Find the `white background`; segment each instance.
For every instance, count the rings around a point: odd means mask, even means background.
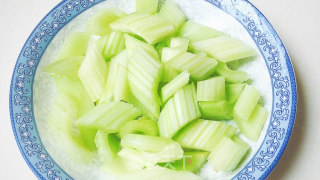
[[[320,179],[320,171],[319,167],[320,157],[320,94],[320,9],[320,0],[252,0],[253,4],[256,5],[269,20],[279,34],[286,46],[292,59],[296,74],[298,86],[299,98],[297,118],[295,126],[291,140],[283,156],[273,172],[268,179],[283,180]],[[31,32],[36,25],[60,0],[9,0],[1,3],[0,10],[0,96],[0,109],[1,113],[0,128],[0,180],[10,179],[14,180],[19,179],[32,180],[36,179],[22,157],[15,142],[11,127],[9,113],[9,89],[11,77],[15,62],[24,43]]]

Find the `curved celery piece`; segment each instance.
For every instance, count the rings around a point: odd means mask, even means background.
[[[247,154],[250,148],[250,146],[244,142],[244,141],[237,137],[231,137],[233,138],[225,137],[217,144],[217,145],[214,151],[212,151],[208,158],[209,163],[212,164],[215,171],[223,171],[227,172],[231,171],[236,168],[241,161]]]
[[[107,36],[107,39],[104,46],[103,54],[104,58],[108,61],[113,57],[115,56],[119,53],[124,49],[125,49],[125,42],[124,33],[118,32],[112,32],[111,34]]]
[[[162,49],[161,60],[161,62],[165,63],[172,59],[173,58],[184,52],[186,52],[186,51],[183,47],[179,47],[171,48],[166,47]]]
[[[100,159],[104,162],[108,162],[114,159],[117,155],[121,148],[120,144],[120,140],[115,134],[111,134],[105,133],[101,131],[98,131],[95,136],[94,141],[96,145],[98,154]]]
[[[188,49],[189,44],[189,40],[187,39],[176,37],[175,38],[171,38],[170,43],[170,48],[176,48],[180,47],[181,48],[186,52]]]
[[[180,71],[178,71],[173,68],[169,67],[165,65],[164,65],[162,78],[161,81],[162,82],[166,83],[171,81],[172,80],[181,73],[178,72]]]
[[[225,78],[221,76],[217,77],[214,77],[207,80],[197,82],[197,100],[200,101],[219,101],[224,100],[226,99],[225,86]]]
[[[73,32],[75,33],[71,33],[65,40],[63,46],[62,46],[58,56],[57,60],[61,60],[69,57],[78,56],[84,56],[86,51],[87,45],[90,38],[90,34],[89,33],[81,32]]]
[[[159,4],[158,0],[136,0],[136,12],[143,13],[148,13],[153,14],[157,13],[158,9],[158,2]]]
[[[84,59],[84,57],[82,56],[71,56],[73,57],[68,57],[54,62],[48,66],[43,69],[44,71],[48,73],[55,74],[65,75],[73,77],[77,77],[77,74]]]
[[[233,117],[239,121],[247,121],[257,105],[260,98],[260,94],[259,90],[255,87],[251,85],[246,85],[240,96],[237,101],[235,105],[233,111]]]
[[[190,20],[186,22],[179,32],[178,35],[180,37],[190,40],[190,42],[195,42],[209,39],[217,37],[223,35],[224,33],[222,32],[209,27],[201,24],[199,24]]]
[[[221,76],[225,77],[226,81],[226,82],[233,83],[242,83],[248,80],[249,79],[249,75],[246,72],[242,71],[238,71],[232,70],[228,68],[227,64],[223,63],[224,62],[219,62],[219,63],[216,69],[216,74]]]
[[[142,118],[142,119],[131,121],[130,121],[123,126],[120,130],[120,137],[122,137],[128,134],[142,134],[152,136],[157,136],[159,133],[158,126],[156,122],[155,121]]]
[[[184,14],[180,8],[171,0],[166,0],[162,5],[162,6],[159,12],[160,15],[165,18],[169,21],[170,21],[170,23],[174,25],[175,29],[176,30],[180,29],[183,24],[185,23],[186,19],[185,15]]]
[[[243,90],[246,85],[247,84],[226,84],[225,88],[226,90],[226,96],[227,100],[230,105],[234,106],[234,105],[237,101]]]
[[[188,84],[190,75],[191,74],[186,71],[185,71],[181,73],[171,81],[167,84],[161,88],[161,94],[163,104],[165,102],[175,94],[175,93]]]
[[[229,36],[218,36],[220,37],[213,38],[191,43],[190,48],[197,51],[202,51],[206,53],[210,56],[216,59],[225,63],[228,62],[242,59],[256,56],[256,51],[251,47],[245,44],[240,40]]]
[[[227,101],[223,100],[221,101],[217,101],[215,102],[211,101],[207,101],[199,102],[199,106],[201,114],[201,118],[205,119],[218,120],[230,120],[234,117],[233,116],[232,112],[233,106],[228,103]]]
[[[103,36],[108,34],[112,32],[112,31],[109,25],[116,20],[126,15],[126,13],[121,10],[117,8],[110,8],[102,10],[89,19],[86,26],[87,30],[88,33]]]

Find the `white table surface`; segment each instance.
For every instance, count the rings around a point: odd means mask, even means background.
[[[319,9],[320,5],[320,0],[252,0],[253,4],[259,8],[269,20],[279,34],[286,46],[291,56],[295,70],[298,84],[299,100],[297,117],[295,126],[291,140],[283,156],[273,172],[268,179],[282,180],[320,179],[320,170],[319,166],[320,158],[320,104],[320,57],[318,53],[320,53],[320,13]],[[0,136],[1,140],[0,151],[0,180],[10,179],[14,180],[19,179],[32,180],[36,178],[23,159],[16,144],[11,128],[8,104],[9,85],[15,62],[24,43],[31,32],[36,25],[60,0],[11,0],[2,2],[0,8],[0,59],[1,63],[0,70],[0,85],[1,109]]]

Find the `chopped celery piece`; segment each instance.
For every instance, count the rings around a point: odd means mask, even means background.
[[[158,93],[158,89],[159,83],[161,79],[162,73],[162,64],[150,54],[143,47],[145,46],[138,46],[133,49],[128,49],[129,56],[128,67],[128,80],[131,93],[139,102],[143,107],[139,107],[144,111],[144,114],[148,116],[152,119],[158,118],[160,111],[160,98]],[[134,102],[135,106],[137,104]]]
[[[109,8],[101,11],[94,15],[87,23],[87,32],[91,34],[101,35],[102,36],[111,33],[112,30],[111,29],[109,25],[116,20],[126,15],[126,13],[121,10],[117,8]]]
[[[236,134],[237,130],[237,128],[220,121],[216,121],[204,120],[200,119],[191,123],[185,128],[180,131],[174,139],[175,140],[180,143],[180,145],[184,148],[196,149],[201,150],[210,151],[214,150],[218,142],[225,136],[231,137]]]
[[[233,111],[233,117],[239,121],[247,121],[257,105],[260,98],[260,94],[259,90],[255,87],[251,85],[246,85],[240,96],[237,101],[235,105]]]
[[[175,38],[171,38],[170,44],[170,48],[175,48],[179,47],[183,49],[185,51],[189,50],[188,49],[189,44],[189,40],[187,39],[181,38],[177,38],[177,37]]]
[[[197,82],[197,100],[200,101],[219,101],[224,100],[226,99],[225,86],[225,78],[221,76],[217,77],[214,77],[207,80]]]
[[[173,58],[184,52],[185,52],[187,51],[183,49],[185,48],[180,47],[170,48],[166,47],[162,49],[161,60],[161,62],[165,63],[166,62],[167,62]]]
[[[226,171],[226,172],[234,170],[239,164],[241,161],[246,155],[250,148],[250,146],[248,145],[238,137],[228,138],[230,137],[224,137],[217,145],[214,151],[209,155],[208,160],[210,164],[212,164],[215,171]]]
[[[228,36],[220,36],[220,37],[209,39],[191,43],[190,47],[194,50],[201,51],[205,52],[206,53],[212,57],[217,59],[218,60],[226,63],[227,62],[238,60],[251,57],[254,57],[256,54],[255,50],[249,46],[243,43],[242,41],[232,37]]]
[[[94,103],[89,96],[86,91],[82,84],[78,78],[73,78],[65,76],[57,75],[53,76],[59,96],[61,94],[67,95],[66,96],[75,103],[72,107],[76,108],[76,117],[78,118],[82,116],[92,109],[94,107]]]
[[[166,61],[166,65],[179,71],[187,71],[191,74],[191,78],[195,80],[202,80],[207,78],[212,74],[213,74],[218,63],[217,61],[211,58],[201,55],[193,54],[188,52],[184,52],[172,59],[167,62]]]
[[[174,25],[175,29],[176,30],[180,29],[183,24],[185,23],[186,19],[185,15],[184,14],[180,8],[171,0],[166,0],[163,4],[159,12],[160,15],[165,18],[169,21],[170,21],[170,23]]]
[[[101,103],[95,107],[85,115],[80,118],[76,123],[77,126],[81,128],[81,127],[88,128],[95,128],[100,130],[104,132],[113,133],[119,132],[120,128],[127,122],[135,119],[141,114],[140,110],[136,108],[132,105],[124,102],[113,102],[111,103]]]
[[[79,70],[78,75],[81,81],[92,100],[95,101],[99,100],[102,94],[105,85],[108,68],[106,63],[104,59],[99,51],[97,47],[96,40],[92,37],[90,40],[88,48],[86,54],[85,58],[82,63]]]
[[[209,27],[197,23],[189,20],[189,21],[186,22],[179,32],[179,37],[185,38],[189,40],[191,41],[189,42],[195,42],[209,39],[217,37],[223,35],[224,33]]]
[[[120,130],[120,137],[122,137],[126,135],[127,134],[142,134],[152,136],[157,136],[159,133],[158,126],[156,122],[155,121],[142,118],[142,119],[131,121],[127,122]]]
[[[114,22],[110,25],[113,30],[123,32],[132,33],[138,35],[148,42],[150,44],[154,44],[161,40],[162,39],[167,37],[173,34],[174,33],[174,29],[173,25],[171,25],[169,21],[158,14],[150,15],[151,14],[139,13],[133,13],[118,20]]]
[[[161,136],[169,138],[173,137],[179,130],[192,121],[200,117],[200,113],[198,105],[196,98],[196,89],[194,83],[186,86],[182,89],[177,92],[166,104],[162,111],[158,120],[159,131]]]
[[[55,101],[53,106],[49,115],[49,129],[54,133],[56,138],[60,142],[59,147],[74,160],[79,163],[83,164],[87,164],[91,162],[94,158],[94,154],[89,150],[88,150],[83,142],[81,136],[77,133],[72,132],[72,125],[76,115],[76,108],[74,107],[74,103],[67,95],[63,94],[59,94]]]
[[[143,13],[148,13],[153,14],[157,13],[158,7],[158,2],[159,4],[158,0],[136,0],[136,12]]]
[[[165,65],[164,66],[163,75],[161,81],[167,83],[165,82],[169,82],[175,78],[175,77],[179,75],[179,71],[176,70],[172,68]]]
[[[107,36],[108,38],[104,47],[103,55],[106,60],[108,61],[113,57],[119,53],[124,49],[125,49],[125,42],[124,33],[118,32],[112,32],[111,34]]]
[[[96,136],[97,130],[95,129],[87,128],[83,127],[79,127],[79,131],[81,135],[83,141],[87,148],[91,151],[95,151],[97,148],[95,143],[94,140]]]
[[[197,173],[207,161],[207,158],[209,154],[209,152],[196,151],[193,151],[189,152],[184,152],[184,156],[183,159],[167,163],[160,163],[159,165],[166,168],[176,170],[185,170],[190,171],[194,173]]]
[[[122,100],[127,101],[129,96],[128,74],[127,67],[128,61],[128,57],[127,52],[128,51],[124,50],[123,51],[113,58],[111,60],[110,64],[110,68],[107,79],[106,85],[101,98],[99,102],[121,101]]]
[[[162,101],[163,103],[167,101],[170,98],[177,92],[182,88],[188,84],[190,75],[191,74],[186,71],[185,71],[181,73],[171,81],[169,83],[162,87],[161,92]]]
[[[226,97],[229,104],[234,105],[237,101],[243,90],[245,86],[245,84],[226,84]]]
[[[111,134],[105,133],[101,131],[98,131],[96,134],[94,141],[97,147],[97,151],[100,159],[104,162],[106,162],[110,161],[115,158],[117,154],[120,150],[121,148],[120,144],[120,140],[115,134]]]
[[[249,79],[249,75],[245,72],[241,71],[236,71],[229,69],[227,65],[225,63],[221,62],[220,61],[216,69],[216,74],[221,76],[225,77],[226,81],[226,82],[233,83],[242,83],[248,80]]]
[[[86,51],[87,46],[90,36],[90,34],[81,32],[76,32],[71,34],[65,39],[65,40],[63,45],[59,53],[57,60],[66,59],[64,58],[75,56],[84,56]]]
[[[153,46],[148,44],[133,37],[129,35],[125,34],[125,43],[126,47],[129,52],[129,54],[132,54],[132,51],[134,51],[136,47],[142,48],[143,49],[148,52],[151,56],[157,60],[159,60],[158,52],[157,52]]]
[[[248,121],[243,121],[235,119],[236,122],[240,129],[241,134],[242,133],[248,138],[254,141],[258,141],[256,140],[258,139],[262,129],[268,117],[268,112],[262,106],[258,105],[257,104],[251,115]]]
[[[97,45],[99,52],[101,52],[103,55],[103,52],[107,43],[109,39],[109,34],[104,36],[103,36],[98,39],[97,41]]]
[[[183,156],[183,150],[179,144],[179,143],[175,142],[171,139],[162,137],[143,135],[135,134],[127,134],[122,138],[121,143],[122,147],[134,149],[142,153],[141,155],[149,159],[148,156],[153,158],[157,161],[154,163],[165,162],[169,162],[174,160],[181,159]]]
[[[44,71],[48,73],[65,75],[73,77],[77,77],[77,74],[83,61],[84,57],[82,56],[75,56],[71,57],[68,57],[54,62],[48,66],[44,68]]]
[[[181,180],[179,179],[188,180],[201,180],[203,179],[199,176],[188,171],[180,171],[172,170],[165,168],[155,167],[151,167],[149,168],[131,171],[127,173],[122,173],[118,176],[118,180],[129,180],[127,179],[134,180],[151,180],[149,179],[156,180]]]
[[[233,117],[232,110],[233,106],[230,105],[227,101],[223,100],[221,101],[214,101],[216,102],[211,101],[207,101],[199,102],[199,105],[201,114],[201,118],[215,120],[231,120]]]

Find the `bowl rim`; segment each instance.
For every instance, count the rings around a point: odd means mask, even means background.
[[[58,4],[39,22],[30,35],[21,50],[13,71],[10,87],[9,102],[9,106],[11,123],[16,142],[23,157],[30,168],[39,179],[72,179],[51,157],[44,146],[38,133],[36,123],[33,114],[33,79],[39,63],[44,52],[51,41],[60,30],[73,19],[88,9],[98,4],[108,0],[63,0]],[[203,0],[219,8],[235,18],[244,26],[244,21],[247,21],[247,25],[256,28],[254,20],[237,18],[237,16],[242,17],[247,16],[237,9],[235,5],[248,5],[259,18],[259,19],[267,29],[275,43],[274,47],[270,39],[269,51],[273,48],[277,47],[275,50],[283,56],[284,61],[287,74],[287,80],[289,84],[286,89],[290,92],[285,97],[289,98],[289,102],[287,107],[289,112],[286,117],[287,123],[284,135],[280,140],[282,144],[277,146],[276,151],[272,156],[273,160],[264,166],[257,166],[252,162],[264,144],[267,137],[267,133],[261,145],[254,156],[245,167],[244,166],[234,178],[241,177],[250,179],[255,178],[255,170],[262,170],[258,179],[266,179],[278,162],[288,144],[293,128],[295,122],[298,96],[295,73],[290,57],[285,47],[278,34],[264,15],[250,2],[246,0]],[[42,53],[37,57],[38,62],[32,67],[23,67],[22,60],[28,60],[22,57],[30,55],[29,59],[33,59],[34,54],[26,54],[28,44],[36,39],[34,39],[45,23],[56,21],[60,23],[60,26],[50,32],[50,28],[55,26],[47,28],[42,37],[46,39],[38,44]],[[25,93],[31,97],[27,100],[17,96],[17,92],[23,92],[23,86],[22,91],[16,91],[18,81],[15,81],[18,77],[16,72],[23,70],[23,75],[31,76],[31,79],[26,80],[22,76],[22,82],[27,81],[25,84],[30,91]],[[28,144],[33,146],[33,151],[25,148],[21,142],[23,133],[27,133],[28,138],[38,137],[38,144]],[[248,27],[245,28],[251,36],[260,50],[261,50],[255,39],[256,38],[262,41],[268,41],[267,37],[264,37],[262,33],[256,35],[257,29],[249,32]],[[59,12],[63,14],[62,10],[66,10],[64,20],[59,17],[53,17],[53,14]],[[23,110],[29,110],[28,117],[19,116],[19,112],[27,112]],[[19,127],[19,135],[17,131],[17,122],[21,120],[26,122]],[[16,109],[18,105],[29,108],[30,109]],[[273,98],[273,102],[275,97],[274,94],[274,85],[272,82]],[[72,6],[69,11],[70,15],[68,17],[68,5]],[[266,61],[267,68],[271,77],[270,70]],[[33,127],[28,127],[28,123],[32,123]],[[37,160],[37,164],[34,156],[39,156]],[[25,101],[29,101],[29,104],[23,104]],[[45,37],[50,33],[51,37]],[[272,126],[269,123],[268,130]],[[28,153],[32,154],[28,158]],[[274,113],[274,107],[271,112]],[[267,61],[265,55],[264,60]],[[251,163],[250,167],[246,167]],[[249,168],[253,168],[252,172]],[[267,45],[267,42],[262,43]],[[15,99],[20,98],[20,100]]]

